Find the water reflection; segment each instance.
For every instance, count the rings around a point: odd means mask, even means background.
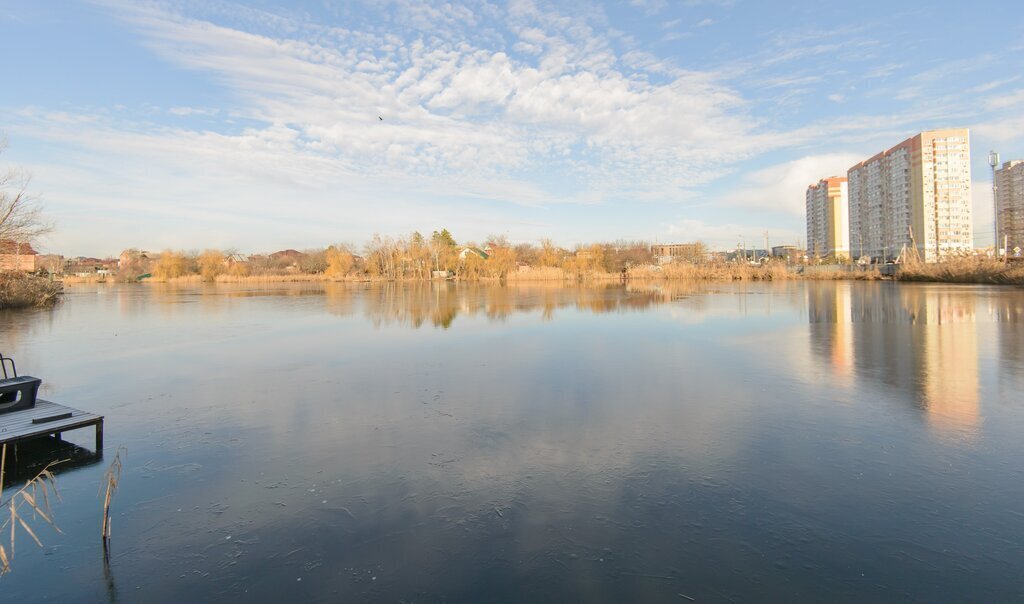
[[[36,476],[48,466],[56,476],[98,464],[104,459],[102,453],[72,443],[48,436],[21,442],[17,446],[9,445],[4,465],[3,485],[4,489],[23,484]]]
[[[397,284],[389,283],[358,289],[343,285],[327,286],[325,292],[330,312],[341,315],[351,314],[356,311],[355,298],[361,298],[364,315],[376,326],[395,324],[418,328],[426,324],[447,329],[459,316],[470,317],[481,315],[492,321],[504,321],[514,314],[539,311],[544,319],[551,320],[558,309],[570,308],[600,314],[605,313],[642,310],[667,301],[663,293],[651,288],[614,285],[602,285],[585,287],[566,287],[560,283],[538,284],[510,287],[494,284],[477,284],[459,285],[451,283],[423,284]]]
[[[111,598],[111,571],[122,593],[150,601],[285,599],[324,601],[683,601],[679,593],[707,601],[1016,599],[1022,567],[1024,478],[1019,463],[1024,410],[1015,398],[1022,368],[1020,294],[1016,290],[866,283],[607,284],[598,286],[449,284],[324,284],[220,287],[123,287],[77,290],[49,316],[19,315],[0,328],[15,355],[60,389],[51,398],[107,414],[106,441],[133,451],[118,499],[113,553],[107,570],[97,564],[97,487],[103,467],[87,466],[60,477],[68,495],[59,513],[66,547],[36,558],[28,551],[4,586],[11,598],[26,597],[44,583],[60,601]],[[66,573],[67,582],[50,581],[55,567]]]
[[[983,314],[1009,326],[997,330],[1003,357],[1018,364],[1022,337],[1014,325],[1021,322],[1019,297],[1012,295],[980,297],[975,289],[958,287],[899,285],[888,283],[842,284],[808,284],[807,299],[812,351],[817,358],[828,359],[836,379],[847,385],[853,370],[876,379],[896,392],[911,392],[914,403],[923,411],[931,426],[940,431],[955,431],[976,428],[980,420],[979,331],[983,329],[978,319]]]
[[[813,359],[826,361],[831,368],[834,376],[845,384],[849,384],[849,378],[853,375],[854,357],[854,345],[852,311],[852,283],[838,283],[833,286],[819,287],[814,284],[807,289],[807,302],[810,327],[810,340]]]

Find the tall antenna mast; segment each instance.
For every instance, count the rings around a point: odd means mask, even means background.
[[[989,164],[991,168],[992,174],[993,216],[994,238],[993,253],[998,257],[1000,239],[999,226],[999,214],[996,179],[995,173],[1000,161],[1000,157],[998,153],[993,150],[989,154]]]

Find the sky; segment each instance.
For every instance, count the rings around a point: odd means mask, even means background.
[[[1007,160],[1024,156],[1024,15],[1013,2],[889,1],[780,3],[749,0],[497,1],[320,0],[46,1],[0,0],[4,84],[0,88],[0,128],[7,140],[0,167],[23,169],[56,227],[37,248],[66,255],[115,255],[125,248],[262,251],[366,243],[375,233],[393,237],[448,228],[460,242],[481,242],[492,234],[534,244],[547,237],[566,247],[585,242],[641,239],[662,242],[703,241],[720,250],[738,245],[799,244],[804,236],[805,188],[928,128],[970,127],[976,244],[992,242],[990,148]]]

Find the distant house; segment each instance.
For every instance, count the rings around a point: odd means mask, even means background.
[[[0,270],[19,271],[34,272],[37,268],[37,261],[38,253],[27,243],[22,243],[9,240],[2,240],[0,243]]]
[[[484,260],[488,259],[489,257],[488,253],[478,248],[474,247],[465,247],[460,251],[459,256],[459,260],[465,260],[468,255],[475,255]]]
[[[63,273],[74,275],[78,277],[90,277],[95,275],[102,276],[108,275],[117,270],[121,264],[120,260],[110,259],[103,259],[88,257],[78,257],[65,261]]]
[[[288,249],[272,253],[268,257],[272,264],[291,270],[297,269],[300,261],[307,255],[294,249]]]
[[[235,254],[229,254],[225,257],[224,262],[225,266],[230,266],[238,264],[245,264],[249,262],[249,257],[244,254],[233,253]]]
[[[49,273],[54,274],[60,274],[64,272],[64,257],[60,255],[50,254],[38,254],[36,264],[38,270],[44,270]]]
[[[131,271],[140,273],[145,272],[149,265],[150,257],[150,253],[143,250],[133,249],[123,250],[117,261],[116,270]]]

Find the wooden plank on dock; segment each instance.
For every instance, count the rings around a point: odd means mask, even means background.
[[[13,443],[24,439],[60,433],[90,426],[97,426],[97,447],[102,447],[102,430],[103,416],[83,411],[48,401],[39,399],[32,408],[0,414],[0,444]]]

